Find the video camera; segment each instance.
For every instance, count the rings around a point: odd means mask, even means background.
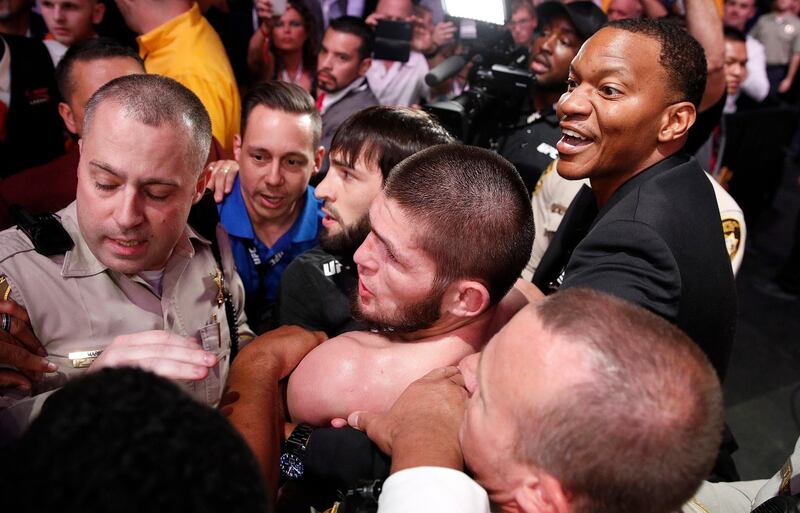
[[[497,126],[516,119],[535,84],[535,78],[527,67],[528,49],[516,47],[509,31],[503,24],[506,17],[506,6],[504,0],[473,2],[462,0],[444,0],[443,6],[447,15],[459,24],[459,38],[465,48],[461,54],[450,57],[430,71],[425,79],[428,86],[436,86],[460,72],[467,64],[472,63],[464,92],[451,100],[435,102],[426,105],[424,109],[436,117],[450,132],[453,136],[465,143],[480,146],[487,146]]]

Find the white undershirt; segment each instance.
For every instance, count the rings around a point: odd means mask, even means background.
[[[163,277],[165,272],[164,268],[159,270],[151,271],[140,271],[138,274],[144,281],[148,283],[154,292],[159,296],[161,296],[162,290],[162,285]]]

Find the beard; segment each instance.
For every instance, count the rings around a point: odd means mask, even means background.
[[[381,332],[408,333],[432,327],[441,317],[441,305],[446,290],[445,286],[434,285],[433,289],[424,299],[397,309],[388,315],[367,313],[362,310],[358,294],[358,286],[350,294],[351,312],[354,319],[368,326],[369,329]]]
[[[351,226],[344,226],[340,224],[343,229],[338,233],[330,235],[327,230],[323,230],[320,235],[320,247],[327,252],[333,255],[351,257],[368,236],[370,229],[369,217],[367,213]],[[336,211],[327,206],[329,211],[336,215]]]

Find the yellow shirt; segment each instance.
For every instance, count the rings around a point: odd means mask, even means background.
[[[194,4],[190,10],[138,38],[139,51],[148,73],[160,74],[174,79],[193,91],[199,98],[209,113],[214,136],[228,154],[232,153],[233,138],[239,131],[241,104],[237,86],[232,69],[220,38],[205,18],[201,15],[198,5]]]

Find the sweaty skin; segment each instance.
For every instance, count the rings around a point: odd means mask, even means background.
[[[458,364],[465,357],[481,350],[487,341],[526,304],[540,300],[544,295],[529,282],[518,280],[514,287],[499,303],[482,314],[472,322],[448,333],[412,341],[402,340],[397,336],[364,331],[346,333],[325,342],[309,353],[300,363],[289,378],[287,397],[289,413],[293,422],[304,422],[321,426],[328,425],[333,418],[346,418],[355,411],[387,412],[407,386],[434,369]]]
[[[365,410],[377,412],[387,411],[409,384],[436,368],[457,364],[464,357],[480,350],[486,337],[482,328],[475,337],[475,330],[462,328],[456,332],[428,339],[408,342],[395,340],[382,334],[367,332],[350,332],[331,339],[316,348],[303,359],[289,379],[287,397],[289,412],[293,422],[304,422],[321,426],[328,425],[333,418],[345,418],[354,411]],[[472,333],[464,336],[464,330]]]

